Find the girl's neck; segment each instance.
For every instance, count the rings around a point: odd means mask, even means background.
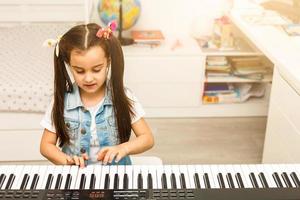
[[[103,99],[105,95],[105,92],[106,88],[104,83],[103,85],[99,90],[94,93],[87,93],[80,89],[80,94],[81,100],[84,106],[87,107],[91,107],[96,105]]]

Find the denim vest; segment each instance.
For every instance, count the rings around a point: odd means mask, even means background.
[[[90,130],[91,122],[91,115],[89,111],[85,109],[82,103],[78,86],[75,84],[73,84],[73,93],[65,93],[64,119],[67,127],[70,139],[70,143],[66,144],[62,147],[62,151],[67,154],[71,156],[75,155],[79,156],[84,153],[90,154],[90,148],[91,134]],[[107,146],[111,146],[118,145],[120,142],[118,136],[117,124],[115,118],[114,111],[112,103],[111,95],[111,91],[108,86],[106,88],[104,102],[97,112],[95,118],[98,141],[100,145],[100,149]],[[129,165],[132,163],[128,155],[118,162],[118,164],[125,165]],[[113,160],[112,165],[117,164]],[[91,163],[88,160],[87,164]]]

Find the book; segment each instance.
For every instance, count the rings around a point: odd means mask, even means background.
[[[131,33],[133,40],[138,43],[150,43],[148,44],[158,43],[162,42],[164,40],[164,36],[162,32],[159,30],[132,30]]]

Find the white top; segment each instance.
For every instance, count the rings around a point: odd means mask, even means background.
[[[88,109],[91,115],[91,125],[90,129],[91,133],[91,141],[90,156],[90,160],[93,162],[97,162],[97,151],[98,153],[100,147],[99,146],[96,132],[96,128],[95,117],[98,110],[104,102],[104,97],[98,104],[92,107],[87,107],[87,111]],[[140,119],[145,116],[145,112],[138,100],[133,94],[130,90],[127,89],[126,92],[127,97],[133,101],[133,112],[135,113],[135,117],[131,119],[131,124],[135,123],[136,122]],[[49,130],[50,131],[56,133],[55,128],[52,124],[51,113],[52,111],[53,101],[53,99],[51,103],[48,107],[43,118],[40,123],[40,125],[44,128]]]

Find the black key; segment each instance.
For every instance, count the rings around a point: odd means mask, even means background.
[[[300,182],[295,172],[293,172],[289,175],[291,176],[294,183],[295,183],[296,187],[300,187]]]
[[[81,174],[80,185],[79,184],[79,189],[84,189],[85,188],[86,178],[85,174]]]
[[[5,189],[11,189],[11,187],[15,179],[15,175],[14,174],[10,174],[8,181],[6,185]]]
[[[46,186],[45,189],[50,189],[53,179],[53,175],[51,174],[49,174],[47,180]]]
[[[128,189],[128,177],[127,173],[124,174],[123,183],[123,189]]]
[[[161,179],[162,185],[162,189],[167,189],[167,182],[166,175],[167,174],[163,173]]]
[[[186,184],[185,177],[183,173],[181,173],[180,176],[180,181],[181,187],[182,189],[186,189]]]
[[[252,184],[254,188],[259,188],[259,186],[257,182],[256,178],[253,172],[251,172],[249,176]]]
[[[198,173],[195,173],[194,176],[194,180],[196,188],[200,189],[201,187]]]
[[[290,180],[289,179],[289,178],[286,172],[283,172],[281,175],[287,187],[292,188],[293,186]]]
[[[62,175],[60,174],[58,174],[57,179],[55,185],[55,189],[60,189],[61,184],[62,180]]]
[[[244,188],[244,186],[240,173],[236,173],[236,175],[235,175],[239,188]]]
[[[277,187],[282,188],[283,186],[283,185],[277,172],[276,172],[272,174],[272,176],[277,186]]]
[[[230,188],[235,188],[235,187],[232,176],[230,173],[227,173],[226,176],[227,181]]]
[[[1,174],[0,177],[0,188],[1,188],[6,178],[6,175],[5,174]]]
[[[110,179],[109,174],[106,174],[105,177],[104,189],[109,189],[110,181]]]
[[[149,172],[147,176],[147,182],[148,186],[147,184],[148,188],[146,189],[153,189],[153,181],[152,176]]]
[[[31,190],[36,189],[37,184],[39,180],[39,175],[38,174],[34,174],[34,175],[30,188]]]
[[[96,178],[95,174],[91,174],[90,184],[89,189],[95,189],[95,184]]]
[[[220,188],[226,188],[225,185],[222,174],[220,173],[218,173],[217,176]]]
[[[177,189],[176,178],[174,173],[172,173],[170,178],[171,180],[171,189]]]
[[[66,181],[64,189],[70,189],[71,180],[72,180],[71,174],[67,174]]]
[[[113,183],[114,187],[113,189],[119,189],[119,177],[117,173],[114,175],[114,185]]]
[[[209,178],[207,173],[204,173],[203,179],[204,179],[205,188],[209,188],[207,189],[211,188]]]
[[[138,179],[137,182],[138,180],[137,184],[138,182],[137,186],[138,184],[138,189],[143,189],[143,178],[141,173],[139,173],[138,175]]]
[[[27,184],[29,179],[29,175],[27,174],[25,174],[22,181],[20,188],[22,190],[26,189]]]
[[[258,175],[259,178],[263,186],[263,188],[269,188],[269,186],[263,173],[261,171]]]

